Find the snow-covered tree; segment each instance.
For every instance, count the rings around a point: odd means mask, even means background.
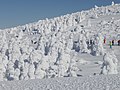
[[[72,52],[70,57],[72,58],[70,58],[69,67],[67,71],[68,76],[73,77],[77,77],[77,73],[78,69],[76,61],[76,53]]]
[[[37,79],[41,79],[45,78],[46,74],[46,71],[42,69],[42,66],[40,62],[39,62],[35,71],[35,78]]]
[[[59,77],[64,77],[67,72],[67,71],[69,67],[70,59],[70,55],[67,50],[63,51],[65,50],[61,50],[61,54],[59,58],[58,65],[58,71]],[[67,51],[67,52],[66,53],[66,51]]]
[[[35,74],[34,76],[35,71],[35,67],[34,64],[30,64],[29,66],[28,73],[30,79],[35,79]]]
[[[14,80],[19,80],[20,73],[20,69],[16,68],[14,74]]]
[[[103,55],[104,55],[105,49],[103,47],[103,39],[101,34],[100,34],[96,36],[94,42],[94,46],[92,43],[92,47],[90,48],[92,48],[92,52],[91,53],[96,56]]]
[[[110,55],[110,53],[105,53],[103,59],[102,69],[101,74],[106,74],[104,75],[109,74],[118,74],[117,67],[118,60],[117,59],[113,51]]]
[[[4,72],[3,68],[4,70],[4,66],[2,60],[2,55],[0,53],[0,80],[2,81],[4,77],[3,72]]]
[[[14,80],[14,63],[11,61],[9,61],[7,65],[6,74],[7,79],[10,80]]]

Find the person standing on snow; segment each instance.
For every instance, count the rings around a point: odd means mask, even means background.
[[[114,40],[112,40],[112,45],[114,45]]]
[[[120,40],[118,40],[118,46],[120,46]]]
[[[106,42],[106,37],[104,37],[104,45]]]
[[[111,50],[112,48],[112,42],[111,41],[109,42],[110,48]]]

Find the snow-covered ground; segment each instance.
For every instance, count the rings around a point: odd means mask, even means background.
[[[109,75],[105,76],[101,75],[100,76],[88,77],[81,77],[61,78],[44,79],[41,80],[37,79],[33,80],[19,81],[14,81],[4,82],[0,82],[0,90],[120,90],[120,75]]]
[[[0,31],[0,81],[1,79],[0,86],[0,90],[62,90],[60,89],[67,90],[119,90],[120,88],[119,82],[120,66],[120,46],[116,45],[119,43],[116,41],[120,40],[120,4],[112,4],[113,5],[101,7],[94,6],[96,7],[88,10],[75,13],[69,14],[51,19],[41,20],[37,22],[28,24],[25,25],[3,30]],[[114,40],[115,44],[111,49],[109,45],[112,40]],[[104,44],[104,40],[106,41]]]

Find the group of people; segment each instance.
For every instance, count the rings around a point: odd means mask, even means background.
[[[113,48],[111,47],[115,45],[115,40],[111,40],[110,42],[109,40],[109,44],[110,48]],[[117,43],[118,46],[120,46],[120,40],[118,40]],[[106,38],[104,38],[104,45],[106,42]]]
[[[111,47],[115,45],[115,40],[113,40],[109,42],[110,48],[113,48]],[[118,46],[120,46],[120,40],[116,41],[118,42]]]

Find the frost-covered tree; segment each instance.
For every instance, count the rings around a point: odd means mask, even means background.
[[[86,38],[84,37],[83,36],[81,48],[81,52],[86,53],[90,53],[89,49],[88,51],[88,46],[86,42]]]
[[[59,58],[58,65],[58,71],[59,77],[64,77],[67,72],[68,68],[69,68],[70,58],[70,52],[69,54],[68,50],[63,51],[65,50],[61,50],[61,54]]]
[[[39,62],[35,71],[35,78],[37,79],[41,79],[45,78],[46,74],[46,71],[42,69],[42,66],[40,62]]]
[[[73,36],[72,32],[69,36],[69,38],[67,42],[67,46],[69,49],[73,49]]]
[[[68,76],[73,77],[77,77],[77,73],[78,69],[76,61],[76,53],[72,52],[70,57],[72,58],[70,58],[69,67],[67,71]]]
[[[91,53],[96,56],[103,55],[104,55],[105,49],[103,47],[103,39],[101,34],[100,34],[96,36],[94,41],[94,45],[92,45],[91,49],[92,47],[92,52]]]
[[[7,65],[6,74],[7,79],[10,80],[14,80],[14,63],[11,61],[9,61]]]
[[[109,74],[118,74],[117,67],[118,60],[117,59],[114,53],[114,52],[110,53],[105,53],[103,59],[102,69],[101,74],[106,74],[104,75]]]
[[[0,53],[0,80],[2,81],[4,77],[3,75],[4,69],[3,71],[4,67],[2,60],[2,55]]]
[[[14,80],[19,80],[20,73],[20,69],[16,68],[14,74]]]
[[[21,67],[22,71],[21,69],[21,74],[23,78],[23,79],[28,80],[29,78],[29,74],[31,73],[27,73],[30,71],[28,70],[32,68],[29,68],[29,62],[25,62],[23,67]]]
[[[35,74],[34,76],[35,71],[35,67],[34,64],[30,64],[29,66],[28,73],[30,79],[35,79]]]

